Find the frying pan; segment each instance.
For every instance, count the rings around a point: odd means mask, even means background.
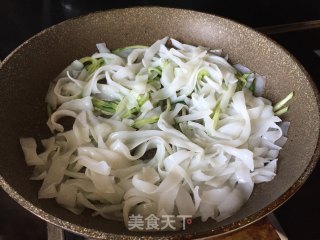
[[[153,7],[148,8],[133,8],[94,13],[64,22],[43,31],[24,43],[6,58],[0,67],[0,102],[1,106],[0,119],[0,182],[3,189],[17,202],[34,214],[53,224],[73,232],[96,238],[160,238],[164,239],[177,238],[192,238],[218,235],[241,228],[261,218],[274,210],[286,201],[300,188],[312,171],[319,157],[319,95],[315,86],[303,67],[284,49],[263,35],[245,26],[217,16],[187,10]],[[112,49],[134,44],[148,45],[165,36],[170,36],[187,43],[221,49],[228,54],[232,63],[240,63],[267,77],[265,96],[275,102],[280,100],[291,91],[295,91],[295,97],[290,103],[290,109],[283,119],[292,122],[288,133],[289,139],[279,156],[277,175],[273,181],[257,185],[247,203],[233,216],[221,222],[210,220],[204,223],[197,219],[183,231],[169,232],[129,232],[122,223],[91,216],[89,211],[77,216],[61,207],[53,200],[37,200],[37,192],[41,183],[29,180],[32,168],[26,166],[19,144],[19,137],[31,136],[40,139],[51,136],[45,123],[47,118],[44,100],[50,81],[66,66],[72,61],[95,52],[95,43],[106,42],[108,47]]]

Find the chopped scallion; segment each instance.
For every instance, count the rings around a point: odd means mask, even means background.
[[[282,108],[294,95],[294,92],[290,92],[286,97],[277,103],[273,106],[273,111],[275,112]]]

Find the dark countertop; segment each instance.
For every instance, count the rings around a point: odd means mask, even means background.
[[[192,9],[215,14],[229,18],[245,24],[254,28],[312,20],[320,20],[320,0],[308,1],[295,0],[289,1],[261,0],[251,1],[233,1],[229,0],[193,1],[189,0],[179,1],[137,1],[59,0],[6,0],[1,0],[0,17],[0,59],[4,58],[15,48],[30,37],[45,28],[69,18],[99,10],[147,5],[169,6],[174,7]],[[320,212],[320,165],[319,163],[311,176],[298,192],[274,213],[290,239],[320,239],[320,229],[318,225],[318,216]],[[0,240],[7,240],[46,239],[46,224],[25,210],[7,196],[4,192],[0,189],[0,205],[2,209],[0,217]],[[314,50],[320,49],[320,23],[314,29],[286,32],[273,34],[269,32],[269,37],[281,44],[299,60],[310,74],[319,88],[320,84],[320,57],[315,54]],[[80,239],[82,238],[67,235],[67,239]]]
[[[258,27],[320,19],[320,1],[316,0],[293,0],[289,1],[269,0],[258,0],[252,1],[244,0],[240,1],[226,0],[214,0],[208,1],[200,0],[196,1],[188,0],[179,1],[161,0],[135,0],[137,1],[93,0],[88,1],[82,0],[1,0],[0,17],[0,27],[1,31],[0,46],[0,59],[3,58],[16,47],[31,36],[45,28],[69,18],[74,17],[91,12],[116,8],[121,8],[135,6],[161,6],[191,9],[214,14],[229,18],[252,27]]]

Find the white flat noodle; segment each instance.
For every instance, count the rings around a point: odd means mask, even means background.
[[[108,101],[121,100],[123,96],[118,92],[116,87],[109,85],[103,84],[99,84],[98,82],[97,87],[100,93],[94,95],[97,97],[101,99],[104,99]]]
[[[213,93],[208,93],[210,94],[206,97],[204,97],[204,94],[200,94],[194,93],[191,96],[191,100],[189,104],[190,108],[189,109],[190,112],[203,111],[207,110],[211,110],[216,106],[217,102]]]
[[[244,202],[241,192],[236,188],[234,188],[226,197],[217,207],[219,212],[219,216],[215,217],[215,220],[220,221],[221,221],[231,216],[240,209]]]
[[[62,182],[64,175],[64,171],[67,167],[69,162],[69,159],[65,156],[59,154],[58,150],[55,155],[54,155],[52,159],[52,163],[43,181],[43,183],[39,191],[38,196],[40,198],[52,198],[57,196],[57,193],[56,186]]]
[[[186,44],[182,44],[182,43],[172,38],[170,38],[170,40],[173,46],[178,49],[187,51],[188,52],[193,51],[197,48],[194,46]]]
[[[73,78],[68,70],[66,73],[68,77],[78,88],[82,89],[84,87],[85,83],[86,82],[84,82],[80,79],[75,79],[74,76]],[[76,74],[78,78],[81,77],[79,78],[83,77],[79,75],[82,73],[80,72],[79,74],[79,70]],[[75,75],[75,74],[71,74],[74,75]]]
[[[230,84],[226,92],[223,96],[220,103],[220,107],[222,112],[225,112],[229,103],[232,98],[233,94],[234,95],[236,88],[236,83],[232,83],[234,84]]]
[[[196,170],[192,175],[192,180],[199,182],[206,182],[212,179],[213,178],[215,177],[213,176],[211,176],[207,175],[200,170]]]
[[[282,131],[283,135],[283,136],[287,137],[290,124],[290,122],[284,121],[285,122],[281,122],[278,124]]]
[[[53,131],[55,130],[59,132],[63,132],[64,131],[64,127],[61,124],[57,123],[58,120],[64,117],[71,117],[76,118],[77,116],[78,115],[74,112],[69,110],[58,110],[60,111],[55,111],[50,117],[48,120],[47,124],[51,131]]]
[[[162,216],[167,214],[161,214],[164,213],[170,214],[173,213],[175,202],[176,197],[179,190],[179,186],[174,186],[176,187],[172,188],[171,189],[164,192],[160,196],[158,203],[158,210],[157,215]]]
[[[115,54],[109,53],[96,53],[92,55],[92,58],[103,58],[108,64],[118,66],[118,65],[122,66],[124,64],[124,60],[120,57]]]
[[[276,173],[277,159],[275,159],[268,163],[266,166],[256,169],[254,173],[252,173],[252,180],[256,183],[266,182],[270,181],[275,177]]]
[[[106,47],[106,43],[97,43],[96,46],[100,54],[101,53],[110,53],[110,50]]]
[[[161,57],[165,59],[170,59],[174,64],[179,66],[180,67],[184,67],[185,64],[184,63],[180,58],[175,56],[163,45],[161,45],[159,51],[160,58]]]
[[[233,106],[234,108],[243,119],[244,120],[244,124],[242,130],[240,134],[237,138],[233,139],[230,141],[218,140],[217,143],[224,144],[234,147],[238,147],[245,143],[248,139],[250,135],[251,129],[250,119],[248,113],[247,109],[246,109],[244,96],[242,91],[240,91],[235,93],[232,99],[233,99]]]
[[[263,95],[265,88],[266,82],[266,78],[263,76],[256,74],[255,82],[255,86],[254,95],[259,97]]]
[[[44,165],[45,162],[38,156],[36,150],[37,146],[36,142],[34,138],[20,138],[20,142],[25,158],[26,163],[30,166],[39,165]]]
[[[108,135],[112,132],[112,128],[109,124],[105,123],[98,123],[96,124],[90,124],[90,133],[95,141],[95,142],[99,143],[100,140],[101,141],[100,144],[102,144],[102,146],[106,145],[102,143],[103,142],[107,139]]]
[[[233,139],[238,137],[240,135],[243,125],[241,122],[237,121],[236,121],[228,124],[226,124],[219,128],[218,131],[229,136]]]
[[[87,121],[86,112],[84,111],[80,113],[76,118],[73,125],[73,131],[76,138],[79,143],[79,145],[89,143],[91,140],[89,135],[90,131],[90,129]]]
[[[146,50],[147,49],[133,49],[131,53],[129,54],[127,59],[127,63],[129,66],[135,63],[140,56],[141,56],[142,59],[144,55],[144,54]]]
[[[219,56],[213,55],[211,55],[206,58],[206,59],[208,62],[213,63],[219,66],[220,67],[222,67],[229,71],[229,72],[234,73],[236,72],[235,68],[234,68],[223,58]]]
[[[84,146],[82,146],[77,149],[78,153],[78,155],[85,156],[97,161],[106,161],[111,168],[114,169],[120,169],[125,168],[131,166],[131,162],[127,159],[121,154],[117,152],[112,151],[108,149],[102,149],[94,147]]]
[[[98,76],[102,73],[109,70],[110,68],[107,66],[103,67],[101,67],[95,72],[91,78],[84,87],[83,89],[82,96],[85,97],[89,96],[93,93],[94,94],[100,93],[100,91],[97,86],[97,84],[100,79]]]
[[[114,177],[112,176],[107,176],[103,174],[98,173],[93,170],[92,170],[89,168],[88,167],[85,173],[92,181],[97,191],[97,192],[106,193],[113,193],[115,192],[114,185]]]
[[[117,71],[112,75],[113,79],[119,82],[124,81],[122,80],[128,79],[129,81],[134,79],[136,76],[141,70],[142,65],[141,63],[137,63],[131,65],[122,67],[117,70],[119,71]]]
[[[55,95],[54,91],[55,85],[52,83],[50,83],[48,91],[46,95],[45,101],[54,109],[56,109],[58,102],[57,96]]]
[[[76,99],[66,102],[61,105],[60,106],[57,110],[69,110],[74,111],[74,112],[79,114],[82,111],[92,111],[93,109],[92,103],[91,100],[92,99],[90,96],[79,99]]]
[[[77,201],[77,205],[83,207],[85,207],[90,209],[98,211],[97,210],[99,209],[87,199],[82,192],[78,192],[76,196]]]
[[[199,209],[200,215],[203,222],[207,221],[210,217],[213,218],[217,215],[217,212],[216,207],[209,202],[202,202]]]
[[[166,158],[163,160],[165,169],[169,172],[175,168],[175,166],[179,164],[187,159],[191,158],[194,154],[193,152],[184,150],[180,150],[170,155]]]
[[[243,74],[251,73],[252,71],[250,69],[246,67],[241,64],[236,64],[235,63],[234,68],[238,69],[236,70],[240,72]]]
[[[129,94],[130,92],[131,91],[127,88],[123,86],[115,81],[113,81],[113,80],[108,72],[105,72],[105,76],[107,81],[107,84],[115,88],[117,93],[119,93],[123,96],[125,96]]]
[[[179,190],[177,194],[176,201],[177,208],[180,215],[193,215],[195,212],[194,204],[192,198],[190,194],[184,187],[180,186]]]
[[[201,196],[202,202],[210,202],[211,205],[219,206],[226,198],[229,195],[232,190],[231,188],[226,185],[227,186],[225,186],[221,188],[212,188],[209,190],[203,191],[203,192]]]
[[[57,203],[58,203],[66,207],[73,208],[75,208],[77,197],[77,195],[78,189],[71,185],[72,184],[62,183],[60,186],[60,188],[58,194],[56,198]]]
[[[78,164],[82,165],[88,169],[92,170],[93,171],[102,175],[108,176],[110,173],[110,166],[104,161],[97,161],[92,159],[88,157],[82,156],[80,156],[76,158]]]
[[[140,93],[141,94],[146,92],[146,88],[148,79],[148,76],[146,68],[142,68],[138,74],[136,76],[134,85],[134,89],[136,93]]]
[[[42,170],[38,170],[37,167],[35,167],[30,178],[30,180],[44,180],[45,176],[46,178],[47,172],[47,171]]]
[[[76,150],[79,144],[79,142],[76,137],[74,131],[70,130],[62,133],[58,133],[56,136],[56,143],[59,147],[60,145],[60,154],[62,154],[66,157],[70,159],[73,157],[71,156]]]
[[[254,167],[253,166],[253,153],[247,149],[241,149],[229,146],[223,145],[217,145],[218,148],[219,146],[222,150],[223,151],[241,160],[247,166],[249,170],[253,171]]]
[[[173,119],[172,114],[165,112],[163,112],[160,116],[160,117],[157,124],[160,130],[167,133],[172,134],[177,137],[180,138],[187,140],[186,136],[179,131],[172,127],[171,121],[172,123],[173,121]]]
[[[56,100],[54,100],[53,99],[54,103],[60,104],[77,98],[81,95],[82,89],[81,87],[80,87],[75,83],[68,77],[63,77],[65,78],[60,78],[57,82],[53,90],[54,94],[55,94]],[[54,97],[50,97],[50,94],[47,99],[51,99]]]
[[[152,183],[151,183],[140,178],[139,174],[135,174],[132,179],[132,183],[135,188],[142,192],[149,193],[155,192],[157,188],[157,186]]]
[[[124,201],[123,212],[123,216],[124,222],[128,228],[129,218],[129,213],[132,207],[133,207],[139,204],[144,202],[149,203],[150,203],[150,200],[143,197],[139,197],[138,196],[127,199]]]
[[[165,44],[167,42],[168,38],[169,37],[166,37],[162,39],[157,41],[146,50],[144,56],[143,60],[142,60],[144,67],[148,67],[150,65],[151,61],[154,56],[159,50],[160,46]]]
[[[252,108],[248,110],[248,113],[251,120],[256,119],[258,119],[260,116],[263,110],[264,106],[259,106]]]
[[[210,110],[205,110],[207,111],[200,112],[200,111],[196,113],[192,114],[185,115],[178,117],[175,118],[176,122],[177,122],[180,123],[178,122],[192,121],[200,119],[202,119],[206,116],[210,115],[213,112]]]

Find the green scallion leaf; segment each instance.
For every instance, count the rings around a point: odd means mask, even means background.
[[[169,98],[167,98],[166,101],[166,110],[168,113],[171,109],[171,103]]]
[[[92,98],[92,103],[95,109],[106,115],[112,115],[114,114],[119,103],[118,101],[106,101],[95,98]]]
[[[84,63],[84,65],[86,69],[90,74],[92,73],[104,64],[104,59],[101,58],[97,59],[90,57],[84,57],[79,60],[83,65]]]
[[[237,72],[235,75],[235,76],[239,81],[237,83],[237,87],[236,91],[240,91],[246,86],[247,82],[245,75],[240,74],[242,73]]]
[[[289,111],[287,110],[289,109],[288,106],[283,108],[282,108],[274,113],[276,116],[279,116]]]
[[[137,101],[140,108],[145,102],[149,100],[149,94],[147,93],[141,96],[140,94],[137,98]]]
[[[132,127],[136,128],[140,128],[145,125],[148,124],[156,123],[159,119],[159,116],[153,116],[153,117],[142,119],[136,120],[132,126]]]
[[[47,113],[49,118],[50,118],[53,112],[53,109],[51,105],[49,104],[47,104]]]
[[[112,51],[112,53],[117,54],[118,54],[125,51],[137,49],[145,49],[149,47],[142,45],[132,45],[134,46],[129,46],[122,48],[118,48]]]
[[[249,88],[249,89],[253,94],[255,91],[255,79],[254,79],[251,84]]]
[[[198,74],[197,76],[197,80],[202,80],[205,76],[209,76],[209,72],[206,70],[201,70]]]
[[[290,92],[286,97],[277,103],[273,106],[273,111],[276,112],[284,106],[289,100],[293,98],[294,94],[294,92]]]

